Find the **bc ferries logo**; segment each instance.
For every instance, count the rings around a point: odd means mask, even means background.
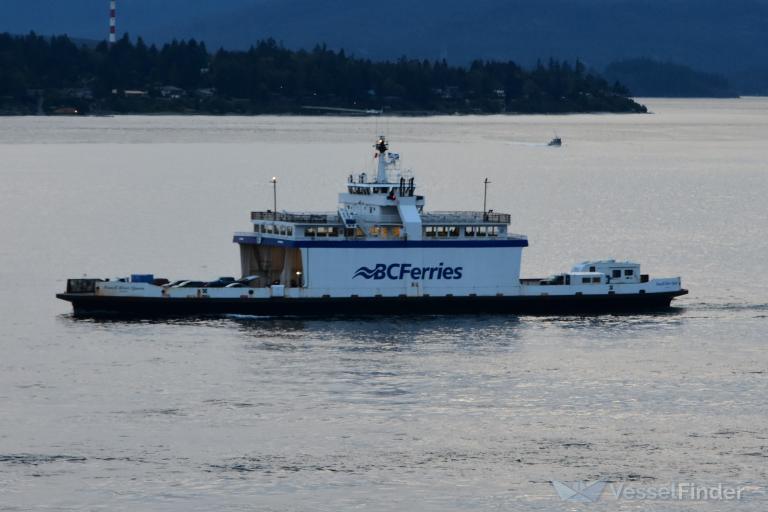
[[[428,267],[414,266],[408,263],[394,263],[389,265],[381,263],[372,268],[362,266],[354,273],[353,278],[361,277],[365,279],[381,280],[385,279],[396,280],[401,280],[408,277],[414,280],[453,280],[462,278],[463,267],[454,267],[446,266],[441,262],[438,266]]]

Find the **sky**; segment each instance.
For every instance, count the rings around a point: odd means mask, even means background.
[[[359,0],[118,0],[118,31],[143,36],[148,42],[163,43],[175,38],[194,38],[205,41],[209,47],[245,48],[262,38],[273,37],[290,48],[310,48],[323,41],[333,48],[343,48],[356,56],[390,60],[402,56],[433,59],[444,58],[453,63],[466,63],[475,58],[513,60],[527,65],[550,57],[581,60],[598,68],[621,58],[647,57],[687,64],[706,71],[728,72],[767,66],[768,59],[768,0],[547,0],[483,0],[461,1],[439,0],[389,0],[385,3]],[[102,40],[107,36],[109,0],[2,0],[0,31],[23,33],[33,30],[42,34],[66,34],[76,37]]]

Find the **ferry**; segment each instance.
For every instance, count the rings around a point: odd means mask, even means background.
[[[251,212],[251,230],[235,233],[232,241],[240,247],[241,277],[224,277],[208,281],[182,280],[172,282],[149,274],[133,274],[128,277],[105,279],[84,278],[67,280],[67,290],[56,297],[71,302],[75,316],[126,315],[143,317],[193,315],[315,316],[322,317],[367,315],[528,314],[560,315],[658,311],[670,308],[673,298],[689,293],[681,285],[681,277],[653,278],[641,272],[639,263],[609,259],[581,262],[569,270],[544,278],[520,278],[522,250],[529,245],[527,237],[510,231],[511,215],[490,210],[476,211],[427,211],[425,196],[418,193],[413,172],[402,167],[399,153],[390,152],[387,139],[380,137],[374,147],[374,172],[349,175],[336,212],[290,212],[277,210],[276,192],[273,210]]]

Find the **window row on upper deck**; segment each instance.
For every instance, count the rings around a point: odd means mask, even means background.
[[[272,234],[284,236],[293,236],[293,227],[289,225],[279,224],[256,224],[254,227],[254,231],[258,233],[268,234]]]
[[[333,226],[314,226],[296,227],[295,232],[296,236],[303,236],[311,238],[322,237],[328,237],[363,238],[368,237],[384,239],[399,239],[402,235],[402,226],[389,226],[373,225],[366,229],[359,226],[355,227]],[[490,225],[461,226],[449,225],[429,225],[423,227],[423,237],[428,238],[487,237],[496,237],[506,235],[505,227]],[[265,224],[254,225],[254,231],[261,234],[294,237],[294,227],[286,224]]]
[[[353,194],[361,194],[365,195],[378,194],[387,194],[393,191],[393,187],[378,187],[360,186],[350,185],[348,188],[349,192]]]
[[[386,194],[393,196],[409,197],[414,195],[415,187],[412,183],[408,184],[404,184],[391,186],[372,186],[349,185],[348,188],[349,193],[361,195]]]
[[[503,234],[503,228],[499,226],[489,226],[484,225],[480,226],[424,226],[424,236],[428,238],[437,238],[460,237],[463,231],[463,236],[468,237],[496,237]]]
[[[343,230],[344,230],[336,226],[314,226],[310,227],[304,227],[304,236],[309,237],[338,237]]]
[[[295,228],[289,225],[273,224],[256,224],[254,227],[254,232],[263,234],[293,237],[294,233],[299,237],[303,236],[312,238],[319,237],[338,237],[343,236],[348,238],[357,237],[365,237],[365,232],[360,228],[346,228],[342,226],[299,226]],[[375,236],[373,227],[370,233]],[[376,232],[378,234],[378,227]]]

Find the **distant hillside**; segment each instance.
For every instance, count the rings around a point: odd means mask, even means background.
[[[733,97],[737,96],[732,89],[727,79],[720,75],[697,71],[685,66],[668,62],[661,62],[646,58],[622,60],[611,64],[606,69],[604,75],[608,80],[617,81],[627,86],[633,96],[640,97]]]
[[[467,64],[477,58],[515,61],[530,67],[537,59],[582,60],[587,66],[602,69],[612,62],[642,55],[727,75],[746,73],[747,82],[768,68],[768,0],[513,0],[481,0],[447,2],[443,0],[392,0],[376,2],[353,0],[118,0],[119,30],[142,35],[150,42],[163,43],[178,38],[205,40],[210,48],[244,49],[258,40],[272,37],[291,48],[310,48],[318,41],[363,58],[393,59],[405,54],[412,58],[446,59],[451,63]],[[66,33],[74,37],[105,38],[107,0],[3,0],[0,30],[23,34],[31,30],[45,34]]]

